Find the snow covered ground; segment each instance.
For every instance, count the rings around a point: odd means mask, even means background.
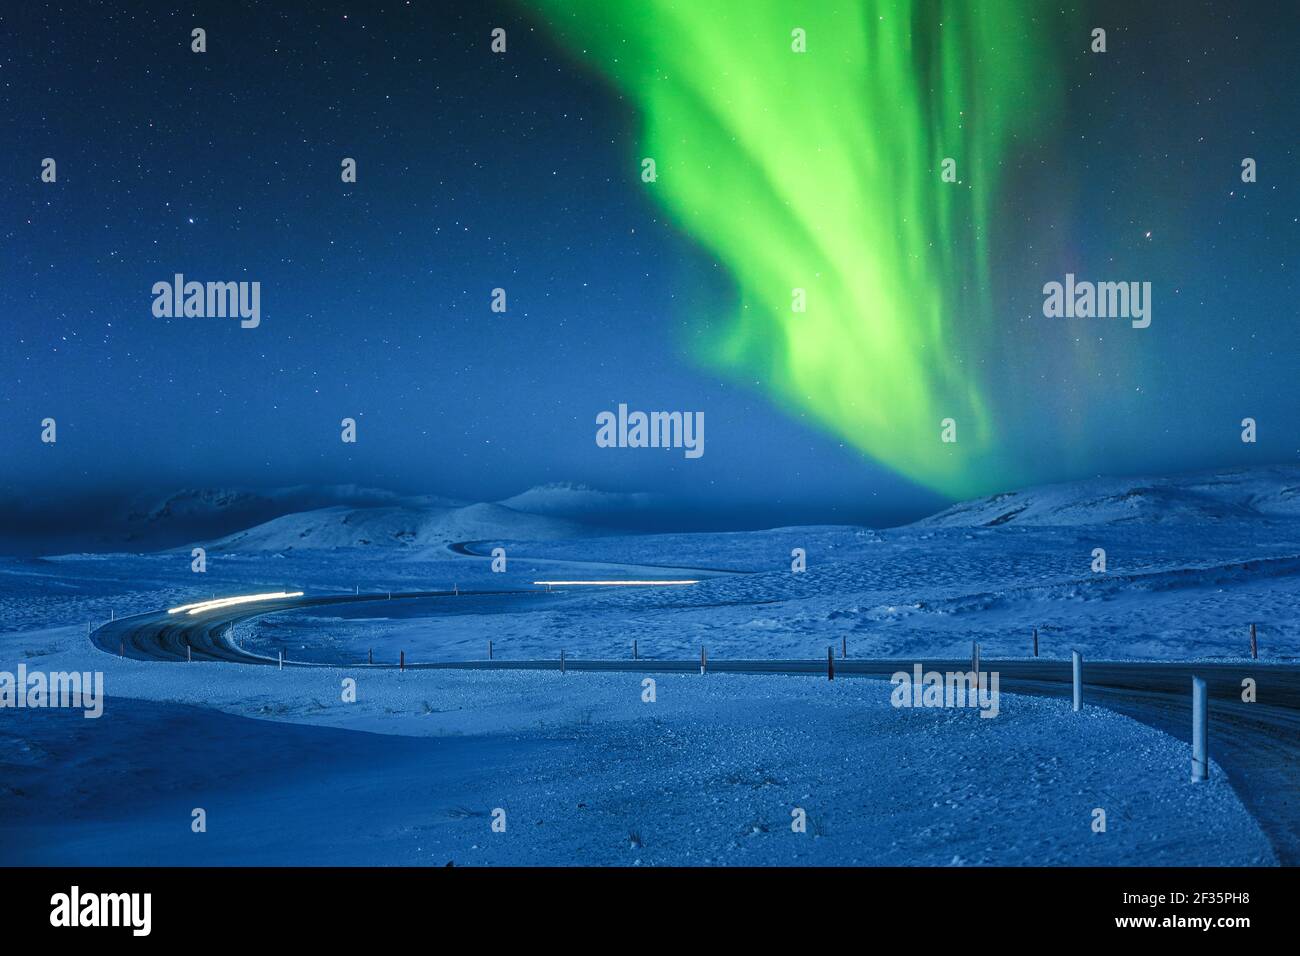
[[[510,533],[510,506],[437,506],[428,520],[391,501],[284,516],[211,544],[206,574],[192,573],[189,548],[153,554],[92,554],[0,559],[0,669],[103,670],[109,697],[104,718],[85,721],[78,712],[0,709],[0,863],[784,863],[1245,864],[1273,862],[1267,843],[1220,773],[1206,786],[1187,785],[1187,745],[1098,708],[1076,716],[1054,701],[1004,695],[998,718],[983,721],[974,710],[895,710],[885,681],[730,675],[658,675],[656,702],[643,703],[641,675],[539,672],[358,672],[136,662],[99,654],[85,637],[88,622],[249,590],[361,591],[520,588],[554,577],[685,576],[701,583],[676,589],[573,589],[318,608],[267,616],[239,626],[239,640],[254,648],[315,661],[410,660],[480,660],[491,638],[497,658],[628,657],[633,638],[643,657],[693,657],[703,643],[712,658],[819,658],[845,638],[852,656],[963,657],[978,639],[986,659],[1028,655],[1034,627],[1044,656],[1126,659],[1240,658],[1248,654],[1249,625],[1256,622],[1263,659],[1300,660],[1300,468],[1153,481],[1080,483],[966,503],[916,525],[886,530],[826,526],[728,534],[558,537],[572,517],[535,513],[516,524],[542,541]],[[508,571],[444,547],[447,536],[507,549]],[[208,833],[190,833],[192,808],[208,810]],[[340,680],[358,678],[357,702],[341,701]],[[807,810],[808,833],[790,832],[793,808]],[[506,833],[491,832],[491,810],[506,810]],[[1107,832],[1091,832],[1093,809],[1106,810]],[[807,571],[791,572],[793,548],[805,549]],[[1106,571],[1093,571],[1095,548],[1106,550]]]
[[[538,672],[360,672],[138,662],[85,653],[79,629],[59,628],[24,636],[43,652],[25,659],[29,667],[68,669],[92,663],[103,670],[110,699],[98,721],[71,711],[11,711],[0,718],[0,862],[49,864],[739,864],[1268,864],[1275,861],[1267,842],[1220,772],[1206,785],[1187,784],[1187,747],[1132,720],[1095,708],[1075,716],[1062,702],[1002,694],[999,716],[983,720],[974,709],[893,709],[887,681],[729,675],[657,675],[651,703],[641,675]],[[342,702],[342,680],[357,679],[357,702]],[[190,832],[193,809],[206,811],[206,833]],[[806,812],[806,833],[791,831],[796,808]],[[491,828],[495,809],[505,810],[505,833]],[[1091,828],[1098,807],[1106,813],[1105,833]],[[6,634],[1,645],[6,660],[20,642]]]

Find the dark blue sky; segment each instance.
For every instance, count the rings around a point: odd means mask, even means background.
[[[709,254],[667,222],[636,181],[636,117],[611,89],[567,58],[522,7],[485,4],[137,4],[13,5],[0,16],[0,320],[0,430],[4,447],[0,494],[26,502],[68,502],[175,487],[347,483],[476,499],[499,498],[550,480],[667,495],[684,523],[747,526],[816,521],[890,524],[944,503],[772,403],[764,390],[698,366],[686,344],[735,305],[730,279]],[[1131,44],[1102,77],[1074,57],[1064,135],[1046,149],[1061,171],[1043,170],[1007,199],[1009,219],[1027,207],[1057,210],[1061,221],[1035,223],[1079,258],[1178,287],[1161,308],[1186,326],[1176,339],[1140,341],[1122,370],[1097,362],[1123,400],[1112,455],[1095,454],[1079,474],[1289,459],[1298,454],[1296,264],[1300,129],[1294,4],[1244,19],[1227,5],[1152,4],[1139,14],[1105,3],[1091,8]],[[642,409],[704,410],[707,454],[692,462],[677,451],[628,453],[596,448],[594,415],[623,401]],[[178,271],[193,279],[261,281],[262,326],[243,331],[233,319],[155,319],[150,286]],[[1008,268],[995,276],[1013,325],[1029,320],[1043,272],[1016,274],[1027,238],[1011,236],[995,249]],[[1269,449],[1242,449],[1231,426],[1244,413],[1268,422]],[[1261,180],[1247,197],[1229,195],[1237,156],[1257,155]],[[1199,442],[1157,423],[1183,414],[1216,419]],[[491,27],[509,30],[508,55],[489,53]],[[190,53],[189,29],[208,29],[208,53]],[[356,157],[359,183],[339,182],[342,157]],[[58,420],[58,444],[40,443],[40,419]],[[357,444],[339,442],[339,420],[359,421]],[[40,183],[40,160],[57,159],[58,183]],[[490,291],[507,289],[508,314],[489,311]],[[1035,371],[1018,356],[1017,382]]]

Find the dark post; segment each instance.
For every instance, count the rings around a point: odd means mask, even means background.
[[[1250,627],[1250,638],[1252,659],[1258,659],[1258,653],[1256,629],[1256,626],[1253,622]]]
[[[399,670],[404,671],[404,650],[401,650],[400,653]]]
[[[827,651],[828,680],[834,680],[833,650],[832,647],[828,646]]]

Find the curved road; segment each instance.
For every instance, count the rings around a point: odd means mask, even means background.
[[[1202,663],[1084,661],[1084,704],[1099,704],[1190,742],[1190,685],[1193,674],[1205,678],[1210,698],[1210,751],[1271,842],[1282,864],[1300,865],[1300,666],[1258,662]],[[370,595],[346,594],[296,597],[223,608],[195,615],[151,612],[108,622],[92,633],[93,644],[103,651],[139,660],[186,661],[188,648],[195,661],[222,661],[258,665],[276,665],[278,660],[247,651],[234,640],[232,625],[266,613],[324,605],[465,595],[546,595],[544,590],[520,589],[473,591],[425,591]],[[982,669],[999,671],[1001,688],[1009,692],[1068,698],[1071,692],[1071,663],[1067,660],[1031,659],[999,660],[981,660]],[[836,659],[835,675],[886,678],[919,662],[925,670],[969,671],[970,660]],[[826,675],[826,660],[708,660],[709,672]],[[613,660],[567,659],[563,666],[569,670],[647,673],[699,671],[699,660]],[[561,669],[561,661],[557,659],[406,663],[408,669]],[[396,668],[398,663],[306,663],[285,660],[286,666]],[[1242,681],[1248,677],[1256,681],[1257,703],[1242,703]]]

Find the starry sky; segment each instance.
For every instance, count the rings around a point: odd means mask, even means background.
[[[1300,242],[1300,73],[1295,64],[1295,4],[1083,2],[1020,17],[1014,0],[996,0],[1002,21],[956,16],[957,4],[918,3],[903,28],[879,26],[906,4],[830,4],[827,15],[868,22],[860,54],[811,27],[807,58],[830,46],[837,60],[790,61],[788,32],[799,6],[761,0],[744,23],[683,17],[680,0],[653,0],[609,15],[585,3],[142,3],[20,4],[0,12],[0,399],[0,493],[13,507],[65,511],[87,501],[183,488],[345,484],[487,501],[555,480],[662,496],[664,527],[750,527],[819,522],[899,523],[963,497],[1040,481],[1294,460],[1300,452],[1296,254]],[[1042,316],[1042,285],[1065,276],[1153,283],[1153,327]],[[704,411],[706,454],[596,447],[595,415],[622,402],[643,410]],[[261,282],[261,327],[215,318],[154,318],[150,287],[181,272],[189,279]],[[820,63],[797,81],[805,102],[783,99],[783,77],[743,54],[709,56],[703,36],[764,44],[769,23],[784,62]],[[768,311],[764,274],[788,296],[790,261],[812,273],[817,336]],[[819,280],[848,286],[892,268],[892,297],[819,296]],[[864,181],[862,203],[817,191],[827,168]],[[885,75],[872,57],[888,37],[916,48]],[[876,309],[896,335],[846,346]],[[951,405],[970,438],[939,447],[940,418]],[[813,124],[772,150],[784,107]],[[959,155],[960,184],[939,185],[935,152]],[[652,150],[670,158],[657,183],[642,182],[640,160]],[[860,81],[855,100],[836,93],[840,71]],[[1091,27],[1107,28],[1107,53],[1088,51]],[[1244,416],[1260,422],[1257,445],[1239,441]],[[341,158],[357,159],[357,183],[340,182]],[[39,441],[44,417],[58,421],[57,444]],[[190,52],[192,28],[207,30],[207,53]],[[340,442],[342,418],[357,420],[357,443]],[[1258,183],[1240,181],[1245,156],[1257,159]],[[42,158],[57,159],[57,183],[41,182]],[[507,52],[490,51],[494,27],[507,30]],[[495,287],[507,290],[507,313],[489,309]],[[844,208],[831,235],[817,217]],[[773,126],[750,126],[771,102]]]

